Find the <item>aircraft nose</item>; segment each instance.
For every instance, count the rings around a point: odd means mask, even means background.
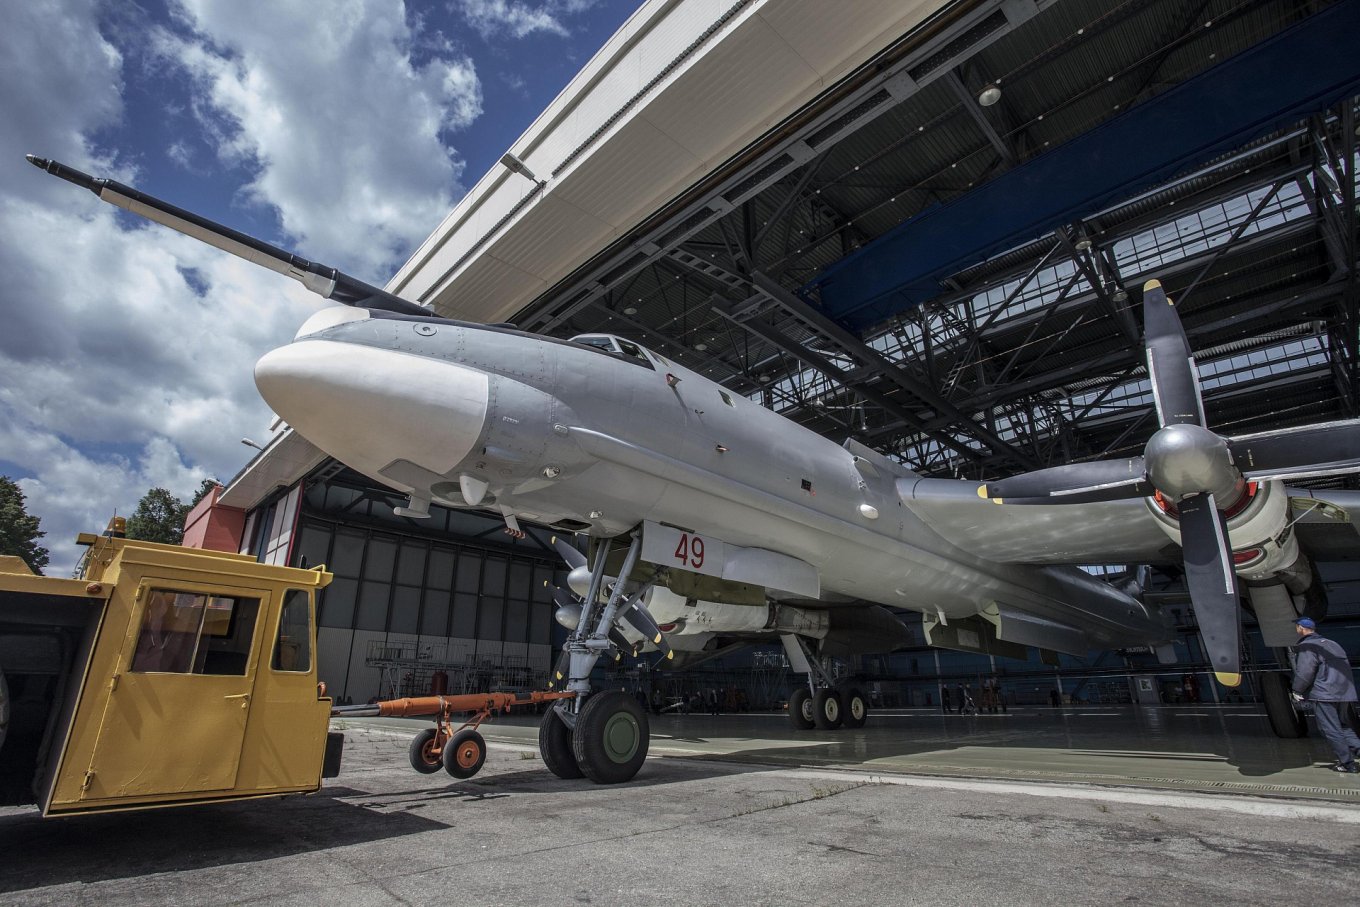
[[[470,453],[485,427],[489,397],[488,377],[484,373],[455,364],[401,352],[330,340],[300,340],[269,352],[256,363],[255,380],[260,393],[273,410],[306,439],[356,470],[375,476],[395,460],[406,460],[434,473],[446,474]]]

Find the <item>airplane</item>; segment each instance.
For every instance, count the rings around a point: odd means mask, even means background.
[[[590,333],[566,340],[523,332],[510,325],[460,322],[115,182],[29,154],[30,163],[97,194],[101,199],[296,280],[337,304],[310,315],[291,342],[264,354],[253,372],[261,396],[294,430],[340,462],[409,496],[399,515],[426,517],[430,503],[494,511],[514,534],[523,520],[589,536],[590,558],[558,539],[578,601],[560,597],[558,619],[571,629],[553,675],[577,696],[554,704],[539,727],[544,764],[559,777],[615,783],[631,780],[646,759],[648,718],[629,694],[592,688],[591,671],[601,657],[644,641],[669,656],[726,640],[780,640],[793,668],[809,677],[789,701],[790,721],[798,728],[863,725],[868,699],[833,671],[837,655],[898,649],[908,639],[889,608],[919,611],[931,645],[1004,654],[1151,646],[1163,662],[1174,660],[1172,621],[1133,587],[1118,587],[1079,569],[1089,564],[1183,564],[1206,651],[1221,684],[1240,683],[1240,595],[1243,587],[1259,622],[1276,636],[1300,614],[1322,617],[1327,599],[1308,548],[1318,539],[1355,542],[1349,515],[1360,512],[1360,492],[1289,488],[1283,480],[1360,470],[1360,419],[1225,438],[1206,427],[1195,365],[1173,303],[1154,279],[1143,293],[1148,374],[1160,424],[1140,458],[1068,464],[986,483],[923,477],[852,439],[837,444],[622,336]],[[1278,734],[1297,720],[1279,683],[1267,686],[1267,709]]]

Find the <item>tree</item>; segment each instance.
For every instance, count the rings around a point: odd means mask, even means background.
[[[0,476],[0,555],[16,555],[22,558],[35,573],[41,574],[49,559],[49,551],[36,543],[47,534],[39,529],[40,519],[27,513],[25,496],[17,484],[7,476]]]
[[[141,499],[136,509],[127,522],[127,537],[134,539],[172,544],[181,544],[185,520],[190,510],[218,484],[215,479],[204,479],[191,502],[186,504],[162,487],[153,487]]]

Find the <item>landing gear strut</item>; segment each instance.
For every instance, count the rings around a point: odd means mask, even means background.
[[[841,728],[857,729],[864,726],[869,712],[868,699],[858,687],[844,682],[838,682],[833,673],[831,660],[815,654],[810,645],[803,637],[787,633],[782,639],[793,671],[808,674],[808,686],[795,689],[789,699],[788,708],[790,724],[796,730],[835,730]]]
[[[626,619],[636,628],[646,627],[656,635],[652,642],[661,643],[660,633],[641,602],[652,582],[629,589],[628,577],[636,564],[641,547],[641,535],[634,534],[617,581],[606,599],[601,598],[610,543],[606,540],[598,546],[578,626],[569,637],[554,672],[554,680],[566,680],[566,690],[576,695],[557,704],[544,715],[539,731],[540,754],[549,770],[562,779],[586,777],[598,784],[618,784],[633,779],[647,757],[650,735],[647,715],[633,697],[622,691],[592,691],[589,676],[599,656],[617,647],[611,637],[619,620]]]

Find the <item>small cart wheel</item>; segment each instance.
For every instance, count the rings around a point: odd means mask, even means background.
[[[461,779],[471,778],[482,768],[486,757],[486,744],[481,734],[474,729],[463,729],[454,734],[450,741],[444,746],[442,754],[442,763],[449,775]]]
[[[438,771],[442,763],[440,754],[437,750],[437,730],[433,728],[427,728],[418,733],[412,740],[408,751],[411,764],[416,771],[424,774],[428,774]]]

